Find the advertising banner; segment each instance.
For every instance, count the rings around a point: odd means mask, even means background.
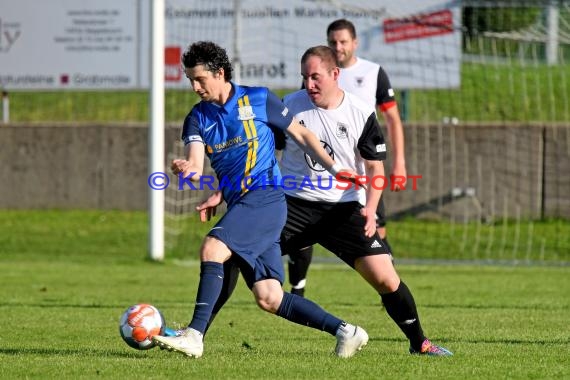
[[[300,57],[308,47],[326,43],[326,27],[337,18],[347,18],[356,25],[359,43],[358,55],[379,63],[387,72],[394,87],[401,89],[424,88],[454,88],[460,85],[461,33],[459,1],[425,0],[409,0],[397,2],[386,0],[326,1],[310,0],[242,0],[238,2],[221,0],[166,0],[165,21],[165,81],[168,88],[188,88],[188,83],[180,69],[180,56],[190,43],[200,40],[211,40],[223,46],[234,61],[239,61],[239,71],[235,74],[242,84],[267,86],[271,88],[298,88],[301,82]],[[150,61],[150,0],[42,0],[0,0],[0,88],[12,89],[125,89],[148,88]]]

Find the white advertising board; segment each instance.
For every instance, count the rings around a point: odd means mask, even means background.
[[[326,26],[336,18],[347,18],[356,25],[359,41],[358,55],[381,64],[387,72],[394,88],[454,88],[460,85],[461,34],[459,1],[425,0],[409,0],[396,2],[391,0],[318,1],[314,0],[241,0],[239,29],[235,26],[234,2],[223,0],[166,0],[165,75],[166,86],[170,88],[187,88],[188,84],[180,69],[180,55],[190,43],[200,40],[211,40],[223,46],[234,59],[238,47],[241,67],[239,75],[241,84],[267,86],[273,88],[297,88],[301,83],[299,58],[308,47],[326,43]],[[9,89],[116,89],[149,88],[149,66],[150,0],[17,0],[0,0],[0,86]]]
[[[5,88],[34,89],[135,88],[146,84],[140,80],[143,76],[139,69],[140,53],[139,49],[140,31],[137,0],[99,0],[95,1],[77,0],[73,1],[57,0],[0,0],[0,86]]]

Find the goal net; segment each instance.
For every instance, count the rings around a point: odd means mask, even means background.
[[[246,85],[266,85],[281,95],[297,89],[300,83],[299,58],[307,47],[326,43],[326,25],[338,18],[347,18],[356,25],[359,41],[358,55],[381,64],[388,74],[396,91],[405,129],[407,170],[409,175],[421,176],[416,188],[397,193],[388,190],[384,193],[389,218],[388,234],[397,258],[462,260],[516,263],[554,263],[570,261],[569,192],[570,152],[570,5],[562,1],[412,1],[405,2],[377,1],[277,1],[243,0],[234,4],[218,1],[170,1],[167,16],[168,44],[179,51],[195,40],[212,40],[226,47],[236,66],[236,79]],[[207,227],[200,224],[194,210],[196,204],[207,196],[207,192],[180,190],[170,187],[166,194],[166,233],[167,255],[182,257],[196,254]],[[168,99],[180,99],[189,90],[183,79],[169,82]],[[167,159],[182,157],[182,144],[172,140]],[[389,158],[385,165],[389,172],[391,163]]]

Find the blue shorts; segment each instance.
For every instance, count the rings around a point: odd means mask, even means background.
[[[225,243],[236,257],[232,257],[238,264],[246,282],[250,288],[258,281],[269,278],[276,279],[283,285],[284,279],[284,272],[279,241],[281,232],[285,224],[287,216],[286,201],[282,189],[259,189],[250,191],[233,204],[221,219],[207,234]]]

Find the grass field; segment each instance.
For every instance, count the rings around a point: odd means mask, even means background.
[[[367,347],[353,359],[341,360],[331,355],[335,340],[324,333],[294,325],[258,310],[242,281],[208,334],[204,358],[195,360],[157,349],[137,351],[124,344],[118,333],[118,319],[127,306],[139,302],[150,302],[162,310],[170,326],[179,327],[190,319],[197,283],[198,265],[197,261],[168,259],[163,264],[146,261],[146,218],[143,213],[56,211],[1,211],[0,216],[0,310],[1,314],[0,353],[0,379],[34,378],[51,379],[101,378],[274,379],[365,379],[380,378],[557,379],[570,378],[570,330],[567,325],[570,312],[570,268],[562,266],[533,266],[397,265],[401,275],[414,292],[425,331],[431,338],[456,352],[453,358],[428,358],[407,355],[407,342],[379,305],[379,298],[353,272],[342,266],[327,264],[313,265],[308,295],[329,310],[367,329],[371,339]]]

